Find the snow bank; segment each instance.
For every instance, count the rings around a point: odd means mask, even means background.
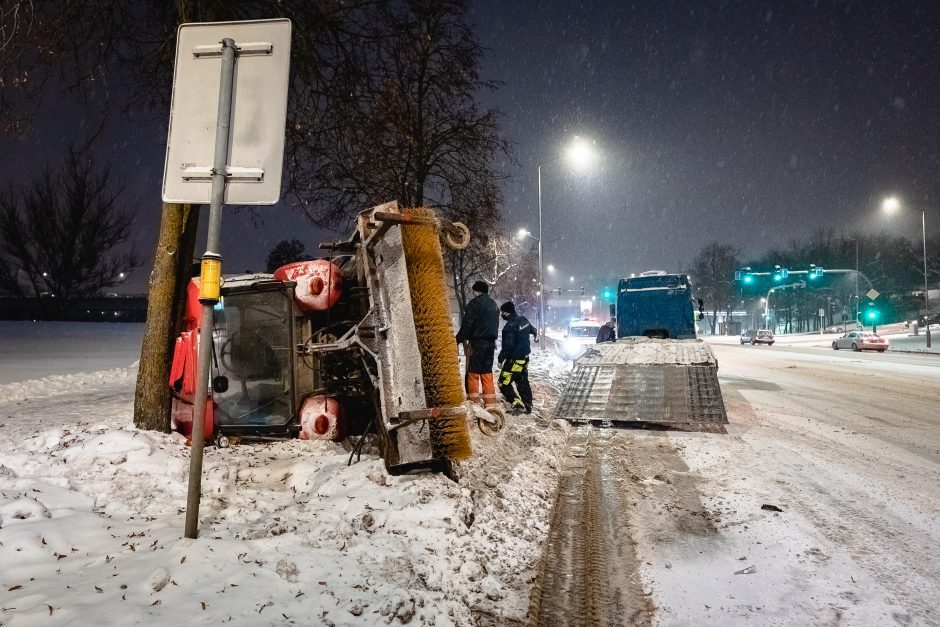
[[[459,483],[431,474],[388,477],[381,460],[372,454],[347,467],[348,451],[334,443],[293,440],[206,450],[199,540],[182,539],[189,458],[182,436],[139,431],[130,425],[135,371],[127,368],[57,376],[0,386],[0,605],[0,623],[7,625],[80,623],[281,624],[371,625],[394,624],[446,625],[513,624],[524,620],[529,591],[547,527],[565,434],[537,416],[513,419],[495,439],[473,433],[474,458],[463,466]],[[550,411],[567,364],[549,354],[532,356],[537,410]]]

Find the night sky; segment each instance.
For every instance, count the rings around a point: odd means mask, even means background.
[[[685,270],[700,247],[714,240],[738,246],[744,256],[757,255],[824,227],[840,233],[875,229],[919,237],[920,209],[927,209],[928,231],[940,232],[940,1],[665,2],[515,2],[475,0],[471,15],[487,53],[482,74],[504,83],[497,92],[484,95],[484,102],[503,111],[504,131],[516,144],[517,165],[505,191],[505,229],[537,228],[537,165],[555,159],[574,135],[594,139],[601,158],[591,171],[575,173],[562,161],[542,167],[544,257],[564,276],[595,290],[619,276],[648,269]],[[111,130],[106,137],[116,169],[141,207],[137,239],[149,262],[130,280],[127,291],[143,291],[157,231],[165,133],[158,122],[141,120]],[[259,208],[254,221],[246,211],[225,213],[222,240],[227,272],[261,268],[269,248],[279,240],[308,232],[308,251],[322,238],[286,207]],[[83,119],[63,103],[39,120],[46,127],[20,142],[0,141],[5,156],[4,181],[14,163],[21,172],[37,166],[62,146],[62,136]],[[907,209],[890,224],[877,212],[881,199],[888,193],[900,195]],[[205,248],[205,238],[199,237],[197,255]]]
[[[697,250],[713,239],[738,246],[744,255],[755,255],[824,227],[840,232],[884,228],[919,237],[919,210],[889,226],[877,212],[883,194],[897,192],[910,207],[926,208],[936,228],[940,220],[940,2],[543,2],[537,11],[530,4],[480,0],[474,15],[491,50],[485,73],[505,83],[492,102],[505,112],[505,130],[518,144],[519,171],[507,191],[506,222],[512,226],[537,227],[536,164],[553,159],[572,135],[592,137],[604,155],[602,168],[589,177],[573,174],[561,163],[542,168],[544,257],[565,275],[592,276],[598,281],[653,268],[675,271],[686,267]]]

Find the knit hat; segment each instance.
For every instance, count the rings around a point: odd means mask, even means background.
[[[489,290],[489,287],[487,283],[481,280],[477,280],[472,286],[472,291],[480,293],[487,294]]]
[[[513,301],[507,301],[500,306],[500,311],[511,314],[515,314],[516,310]]]

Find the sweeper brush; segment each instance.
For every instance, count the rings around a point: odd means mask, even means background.
[[[464,391],[460,372],[457,345],[454,339],[448,306],[449,300],[444,279],[445,271],[438,230],[430,224],[403,224],[402,240],[407,268],[408,280],[425,388],[427,407],[456,407],[464,403]],[[472,453],[466,417],[457,416],[429,422],[432,444],[439,455],[457,461],[467,459]],[[423,207],[404,212],[416,218],[432,221],[437,218],[432,209]]]

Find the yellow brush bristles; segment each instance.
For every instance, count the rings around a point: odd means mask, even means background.
[[[431,225],[405,224],[402,228],[404,252],[407,265],[411,299],[424,380],[427,407],[456,407],[464,401],[464,389],[459,367],[458,352],[449,313],[449,301],[445,277],[445,271],[438,231]],[[470,435],[464,418],[451,419],[431,421],[432,443],[438,453],[449,459],[457,461],[468,458],[471,454]],[[416,217],[436,217],[432,209],[424,207],[409,211]]]

